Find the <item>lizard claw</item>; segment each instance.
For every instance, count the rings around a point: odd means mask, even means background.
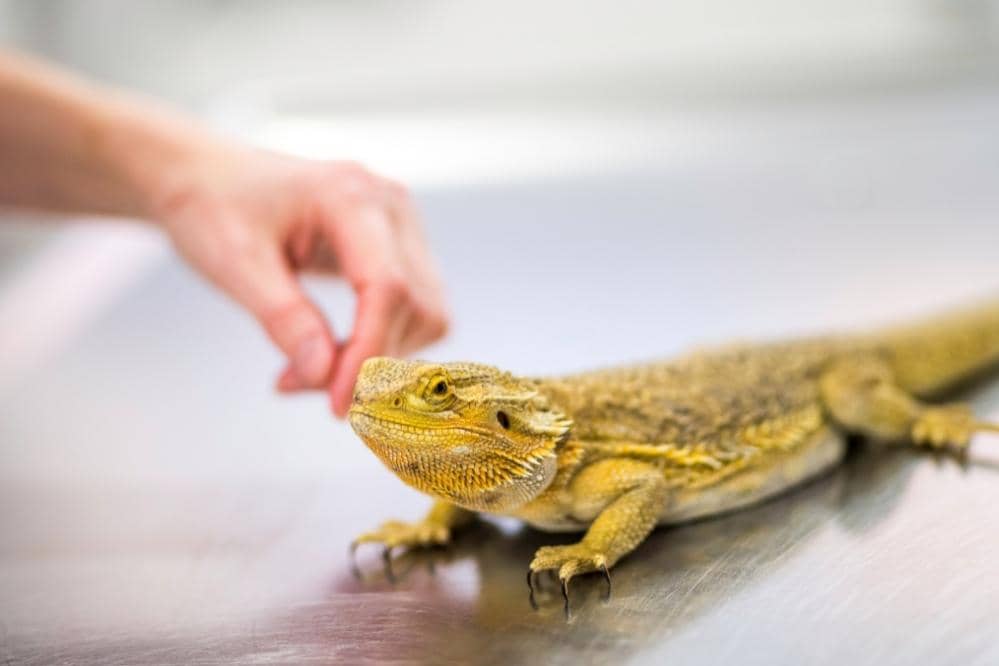
[[[568,545],[543,547],[538,550],[530,566],[528,577],[528,583],[531,595],[529,600],[535,609],[533,574],[546,570],[557,571],[564,603],[565,613],[569,618],[570,612],[569,583],[575,575],[599,571],[603,573],[607,585],[605,599],[609,599],[611,591],[611,582],[607,556],[582,543]]]
[[[394,583],[396,579],[392,566],[392,551],[396,548],[420,548],[444,545],[450,541],[450,528],[434,522],[426,521],[415,523],[407,523],[396,521],[390,521],[373,531],[361,535],[350,544],[350,555],[353,573],[360,579],[360,574],[355,557],[357,548],[363,543],[379,543],[383,545],[382,555],[383,567],[387,581]]]
[[[349,557],[351,572],[355,579],[362,580],[362,576],[359,567],[357,566],[356,553],[359,544],[357,540],[350,542],[349,551]]]
[[[384,573],[387,580],[392,584],[396,583],[396,578],[392,568],[392,560],[391,556],[392,550],[391,546],[386,545],[383,549],[382,554]]]
[[[968,446],[975,431],[979,426],[970,410],[962,405],[947,405],[945,406],[927,408],[912,427],[911,435],[914,442],[918,445],[926,446],[937,449],[942,449],[950,447],[959,451],[964,451]]]
[[[535,591],[534,576],[535,572],[529,568],[527,574],[527,582],[529,589],[529,602],[533,610],[538,610],[538,606],[535,599]]]

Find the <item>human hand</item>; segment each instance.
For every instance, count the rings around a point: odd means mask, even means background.
[[[428,249],[412,202],[405,189],[352,163],[311,161],[260,151],[229,146],[196,152],[197,159],[174,171],[177,176],[166,184],[152,211],[189,263],[243,306],[257,319],[289,361],[277,381],[277,389],[286,392],[329,387],[332,409],[341,418],[348,411],[359,366],[368,357],[378,355],[405,355],[445,335],[448,322],[441,281]],[[303,291],[296,276],[306,271],[337,275],[348,281],[357,297],[353,332],[340,343],[325,317]]]
[[[190,263],[252,313],[289,360],[276,385],[284,391],[330,387],[333,410],[342,417],[349,407],[354,382],[362,361],[371,355],[403,355],[444,335],[447,323],[441,284],[425,242],[410,198],[401,187],[354,164],[317,162],[260,151],[224,142],[191,120],[147,101],[83,81],[33,60],[0,50],[0,146],[0,204],[85,213],[118,215],[158,220]],[[341,345],[323,315],[302,291],[296,275],[308,270],[338,274],[349,282],[358,297],[354,331]]]

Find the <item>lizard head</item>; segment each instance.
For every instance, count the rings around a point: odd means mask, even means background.
[[[531,381],[521,380],[490,366],[467,363],[432,363],[372,357],[360,369],[349,417],[352,428],[383,463],[406,483],[437,498],[477,511],[506,512],[534,498],[551,482],[556,470],[556,448],[568,435],[571,422],[560,413],[551,409]]]

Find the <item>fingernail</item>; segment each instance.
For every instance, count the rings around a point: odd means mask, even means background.
[[[327,343],[322,336],[317,335],[304,339],[297,347],[292,364],[295,374],[303,385],[309,387],[318,387],[322,385],[328,380],[330,361],[330,354]]]

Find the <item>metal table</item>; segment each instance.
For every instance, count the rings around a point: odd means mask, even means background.
[[[554,588],[532,612],[523,575],[535,548],[571,537],[539,533],[502,520],[476,526],[448,550],[399,558],[395,585],[382,575],[377,551],[361,550],[362,581],[351,575],[346,546],[354,535],[388,518],[416,518],[429,503],[386,472],[345,426],[330,419],[323,397],[279,398],[266,385],[281,363],[250,321],[168,255],[152,252],[147,266],[94,318],[7,383],[0,407],[0,656],[3,663],[713,663],[987,664],[999,660],[999,443],[983,437],[966,465],[908,452],[859,447],[841,469],[783,497],[743,513],[658,532],[614,571],[614,596],[605,604],[599,577],[574,581],[572,618],[566,619]],[[722,171],[667,170],[561,182],[420,193],[432,239],[451,287],[457,327],[452,339],[425,356],[494,362],[519,372],[546,373],[665,355],[702,342],[871,326],[996,291],[999,193],[994,186],[997,138],[940,111],[951,138],[926,161],[883,156],[884,144],[843,143],[834,132],[812,147],[825,161],[735,163]],[[346,331],[350,299],[340,287],[312,286]],[[981,413],[999,418],[999,382],[973,394]],[[912,124],[896,145],[938,140]],[[61,326],[58,311],[41,311],[32,331]],[[829,181],[850,194],[828,200]],[[99,261],[87,269],[98,275],[114,262]]]

